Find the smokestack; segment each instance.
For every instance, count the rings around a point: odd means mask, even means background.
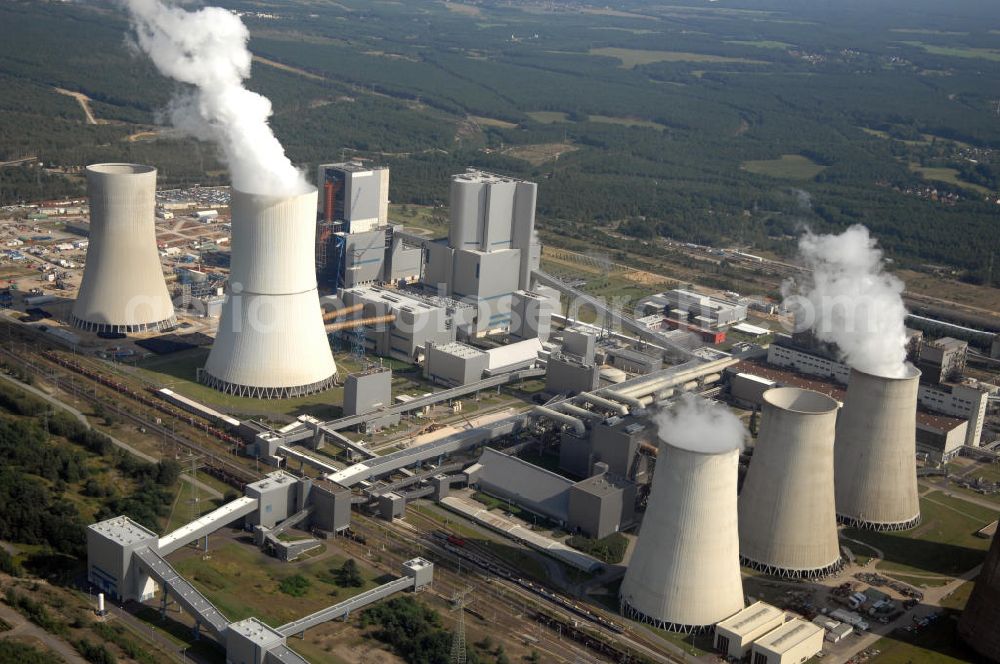
[[[87,166],[86,171],[91,220],[85,270],[77,298],[72,309],[71,322],[75,327],[97,332],[131,333],[158,330],[176,326],[174,311],[165,282],[157,249],[154,222],[156,169],[146,165],[109,163]]]
[[[907,363],[904,377],[892,378],[877,376],[852,368],[843,409],[838,419],[834,452],[835,470],[836,507],[838,518],[844,523],[856,527],[881,531],[906,530],[918,524],[920,517],[915,460],[916,452],[915,431],[919,370]]]
[[[626,617],[655,625],[661,629],[684,632],[701,631],[745,608],[740,570],[737,510],[738,449],[716,452],[695,452],[662,441],[646,512],[639,537],[620,590],[621,611]]]
[[[318,296],[314,260],[316,189],[303,194],[285,197],[250,194],[234,188],[232,192],[232,235],[231,266],[228,296],[223,306],[217,335],[202,375],[203,382],[226,393],[255,398],[284,398],[304,395],[327,389],[334,380],[336,368],[326,334]]]
[[[975,651],[991,661],[1000,661],[1000,594],[1000,529],[994,535],[991,547],[969,600],[961,616],[958,627],[959,636]]]
[[[833,455],[838,402],[818,392],[794,388],[777,388],[765,391],[760,433],[739,500],[739,532],[741,557],[747,566],[771,575],[792,578],[816,578],[832,573],[841,567],[835,507]]]

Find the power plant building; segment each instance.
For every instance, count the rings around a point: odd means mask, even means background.
[[[257,195],[232,189],[232,217],[233,229],[230,278],[216,338],[201,377],[202,382],[221,391],[239,396],[261,398],[283,398],[303,395],[327,389],[335,378],[336,369],[323,321],[312,257],[314,249],[316,190],[287,197]]]
[[[834,479],[834,443],[839,403],[827,396],[816,392],[794,388],[777,388],[764,392],[759,435],[739,499],[739,527],[741,556],[746,565],[772,575],[796,578],[809,578],[827,575],[840,567],[841,562],[835,506]]]
[[[922,379],[918,389],[918,404],[928,411],[949,417],[963,419],[968,421],[963,444],[978,447],[981,441],[990,393],[973,384],[938,382]],[[778,334],[768,350],[767,363],[775,366],[793,369],[804,374],[830,378],[845,385],[850,381],[850,367],[814,349],[801,347],[791,336]],[[950,370],[962,364],[965,360],[957,359],[953,354],[962,352],[947,340],[923,343],[920,352],[922,358],[926,349],[930,348],[928,358],[923,364],[939,375],[947,376]],[[943,341],[943,349],[934,348]]]
[[[486,352],[459,342],[452,342],[440,345],[431,342],[427,344],[424,363],[424,375],[433,382],[453,386],[465,385],[482,379],[487,368],[489,357]]]
[[[425,245],[425,265],[421,281],[426,287],[473,304],[477,310],[475,335],[510,331],[512,324],[512,310],[515,291],[530,291],[532,271],[539,268],[541,249],[534,227],[537,184],[477,170],[470,170],[452,177],[451,187],[449,235],[446,242],[430,242]],[[518,335],[526,338],[523,331],[517,331]]]
[[[157,248],[154,214],[155,207],[156,169],[147,165],[108,163],[88,166],[86,172],[90,209],[90,236],[84,273],[77,298],[72,307],[71,321],[74,326],[94,332],[135,333],[168,329],[176,325],[175,313],[163,274]]]
[[[361,305],[362,317],[369,320],[380,320],[384,323],[364,325],[366,347],[378,355],[413,363],[423,358],[429,343],[442,345],[455,341],[459,332],[472,326],[476,311],[471,305],[448,298],[428,296],[409,291],[402,291],[370,286],[362,286],[340,291],[340,296],[346,307]]]
[[[715,453],[696,452],[661,441],[656,469],[645,515],[633,554],[620,589],[622,615],[669,630],[682,632],[703,631],[745,608],[739,557],[737,501],[738,449]]]
[[[919,524],[920,512],[915,462],[916,450],[916,412],[919,371],[911,365],[907,365],[907,375],[902,378],[886,378],[852,369],[843,409],[838,420],[834,450],[835,470],[836,510],[840,520],[852,526],[877,530],[904,530]]]
[[[351,288],[361,285],[415,281],[420,278],[423,249],[406,242],[395,234],[399,227],[388,224],[388,195],[389,169],[385,167],[370,167],[357,162],[320,164],[317,171],[317,186],[320,190],[316,242],[316,269],[321,286],[332,288]]]

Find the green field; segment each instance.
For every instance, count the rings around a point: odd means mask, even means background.
[[[982,59],[996,62],[1000,62],[1000,50],[981,48],[952,47],[933,45],[917,41],[905,41],[901,43],[911,46],[918,47],[933,55],[938,55],[950,57],[974,59]]]
[[[280,417],[287,418],[306,412],[320,418],[329,419],[339,417],[342,412],[343,388],[336,386],[317,394],[291,399],[253,399],[224,394],[197,382],[197,369],[203,368],[209,352],[209,348],[197,348],[161,356],[153,356],[141,361],[135,370],[140,376],[160,387],[167,387],[185,396],[224,411],[236,417]],[[338,371],[347,371],[350,367],[346,358],[337,357]]]
[[[987,195],[992,194],[991,190],[980,185],[967,182],[959,178],[959,173],[956,169],[944,167],[920,167],[919,165],[910,163],[910,170],[918,174],[926,180],[936,181],[954,185],[980,194]]]
[[[587,118],[590,122],[594,122],[619,125],[631,127],[639,127],[656,129],[661,131],[667,128],[663,125],[652,121],[635,118],[606,116],[604,115],[591,115]]]
[[[881,572],[921,576],[934,573],[954,578],[982,563],[990,541],[975,536],[975,532],[997,517],[997,512],[950,496],[935,490],[920,499],[922,521],[918,527],[905,533],[880,533],[847,529],[845,535],[880,549],[884,554],[884,559],[877,564]],[[932,585],[936,581],[931,578],[924,582]]]
[[[324,555],[320,559],[299,563],[284,563],[259,551],[251,544],[227,542],[210,549],[209,555],[204,557],[194,552],[173,563],[178,572],[190,581],[232,621],[254,616],[273,626],[280,625],[349,598],[378,585],[382,575],[367,568],[362,561],[358,561],[365,580],[364,586],[357,588],[346,588],[338,586],[331,570],[341,566],[347,558],[337,555]],[[293,575],[302,575],[310,583],[302,596],[294,597],[283,592],[278,588],[282,580]]]
[[[827,168],[804,156],[796,154],[783,154],[778,159],[768,160],[757,160],[742,162],[741,169],[755,174],[784,179],[803,180],[811,180]]]
[[[621,68],[632,69],[638,66],[663,62],[729,63],[736,63],[762,65],[769,64],[765,61],[706,54],[676,51],[645,50],[614,47],[603,47],[601,48],[592,48],[587,52],[591,55],[615,58],[619,60]]]
[[[952,612],[946,612],[942,618],[915,636],[896,634],[878,641],[873,648],[880,650],[880,655],[868,661],[878,664],[960,664],[978,660],[957,638],[955,626],[957,615]]]
[[[552,124],[556,123],[569,122],[569,115],[563,112],[547,111],[534,111],[526,113],[529,117],[537,122],[544,124]]]
[[[723,42],[730,44],[754,47],[755,48],[760,48],[776,50],[783,50],[793,48],[794,44],[784,42],[768,40],[749,41],[733,40]]]

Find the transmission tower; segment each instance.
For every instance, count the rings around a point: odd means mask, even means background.
[[[473,588],[470,586],[453,594],[451,610],[458,613],[453,639],[450,660],[451,664],[466,664],[467,660],[467,655],[465,631],[464,609],[469,602],[468,595],[472,592]]]
[[[359,324],[353,329],[352,340],[352,354],[359,364],[362,364],[365,354],[365,330],[364,326]]]

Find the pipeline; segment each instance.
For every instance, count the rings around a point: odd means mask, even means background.
[[[581,417],[593,419],[600,421],[606,420],[605,416],[597,412],[588,410],[567,402],[562,402],[555,405],[554,407],[566,413],[577,417]]]
[[[609,410],[623,416],[628,414],[628,408],[624,405],[604,398],[589,392],[579,393],[578,398],[595,406]]]
[[[337,322],[326,325],[326,332],[335,332],[341,330],[354,328],[366,325],[375,325],[383,323],[392,323],[396,318],[394,314],[389,314],[385,315],[365,318],[356,318],[344,321]]]
[[[544,417],[549,419],[571,427],[578,436],[584,436],[586,432],[586,428],[584,422],[577,418],[543,406],[537,406],[531,411],[535,416]]]
[[[348,315],[348,314],[357,312],[363,309],[364,305],[362,302],[354,305],[332,310],[325,313],[323,317],[324,322],[332,320]]]

